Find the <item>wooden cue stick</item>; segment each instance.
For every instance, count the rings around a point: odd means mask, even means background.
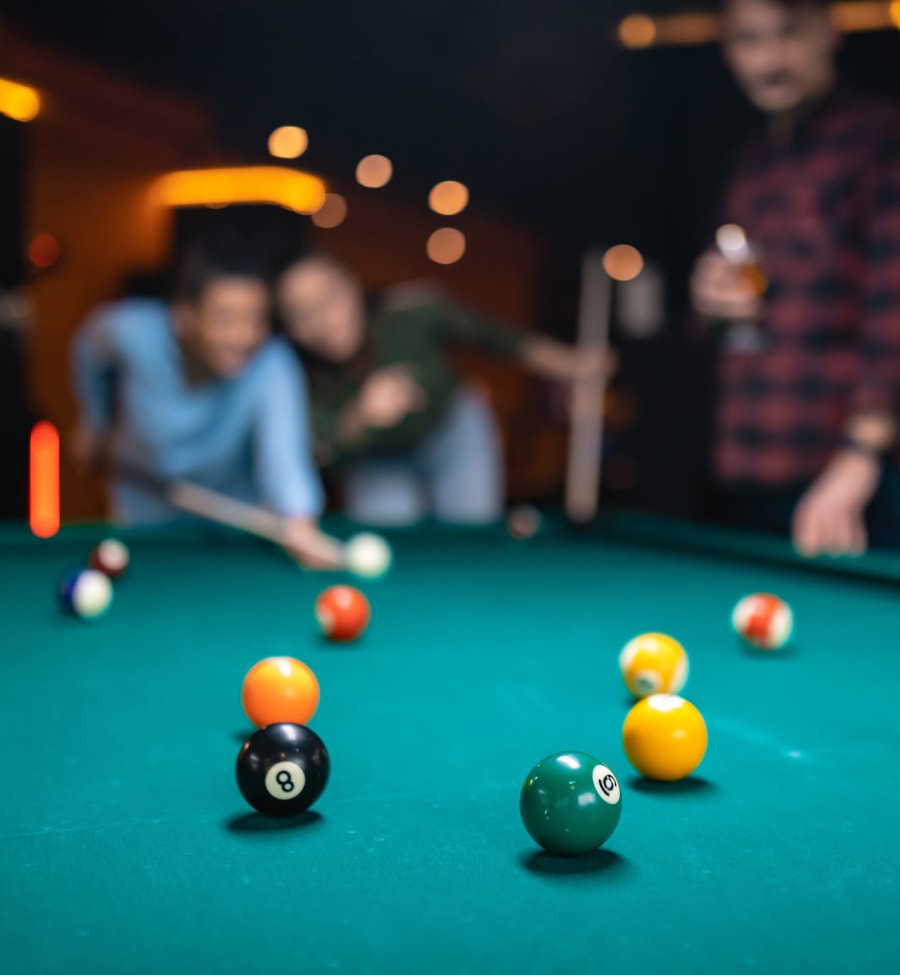
[[[172,481],[167,485],[165,493],[171,504],[181,510],[234,529],[281,544],[285,541],[285,520],[280,516],[268,510],[185,481]],[[310,537],[303,545],[309,554],[331,561],[335,560],[344,561],[344,547],[336,540],[310,532]]]
[[[209,520],[281,544],[284,539],[284,521],[277,514],[245,502],[239,501],[206,488],[185,481],[173,481],[167,486],[166,495],[171,504],[181,510]]]
[[[569,518],[577,522],[589,522],[596,515],[599,505],[603,434],[603,410],[606,386],[605,369],[600,376],[575,380],[572,393],[572,415],[569,444],[565,499],[565,509]],[[579,309],[577,348],[607,351],[611,311],[612,283],[603,266],[603,251],[589,250],[584,254]]]

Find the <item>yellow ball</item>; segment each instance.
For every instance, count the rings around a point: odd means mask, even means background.
[[[700,764],[706,752],[708,740],[707,728],[700,712],[693,704],[674,694],[659,694],[650,696],[635,704],[626,717],[623,728],[624,750],[630,762],[639,773],[647,778],[664,781],[675,781],[689,776]]]
[[[678,693],[685,685],[689,672],[689,661],[684,648],[679,642],[662,633],[647,633],[636,637],[626,644],[619,656],[619,665],[625,685],[635,697],[642,698],[655,693]]]

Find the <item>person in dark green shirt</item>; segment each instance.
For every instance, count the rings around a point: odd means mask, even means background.
[[[351,271],[326,256],[308,256],[293,263],[280,275],[277,300],[285,331],[302,357],[310,388],[314,434],[320,464],[336,471],[342,483],[344,511],[359,521],[379,525],[412,523],[427,515],[455,523],[489,522],[501,516],[503,504],[502,458],[496,423],[487,403],[455,371],[448,352],[455,346],[470,346],[494,355],[515,358],[540,376],[565,382],[603,370],[602,355],[587,355],[545,337],[530,335],[497,324],[462,308],[427,286],[394,288],[377,307],[367,307],[361,285]]]

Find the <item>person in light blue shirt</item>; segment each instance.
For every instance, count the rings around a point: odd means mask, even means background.
[[[315,525],[323,506],[323,493],[311,456],[305,384],[292,351],[279,339],[270,337],[268,284],[261,267],[233,241],[191,251],[184,264],[173,303],[132,298],[97,308],[80,330],[73,345],[74,380],[81,411],[72,453],[81,464],[90,465],[107,455],[112,468],[111,499],[115,517],[124,524],[155,524],[179,518],[180,514],[167,499],[166,485],[174,481],[186,481],[271,510],[284,518],[285,549],[303,561],[315,564],[308,545],[311,535],[321,539]]]

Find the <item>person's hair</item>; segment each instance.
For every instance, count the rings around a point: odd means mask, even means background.
[[[238,237],[222,236],[194,243],[185,252],[180,262],[175,280],[174,298],[179,301],[195,303],[201,300],[209,287],[220,280],[231,278],[239,278],[256,280],[268,285],[271,281],[267,268],[259,256]]]
[[[277,276],[279,278],[286,273],[300,267],[316,265],[322,265],[348,278],[353,278],[353,273],[349,266],[327,251],[312,250],[296,254],[280,263]]]

